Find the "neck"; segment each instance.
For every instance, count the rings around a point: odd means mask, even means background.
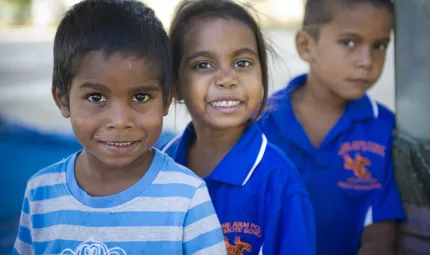
[[[232,149],[237,142],[242,136],[247,126],[247,123],[237,127],[221,129],[217,129],[211,128],[201,124],[193,122],[194,127],[196,134],[196,139],[193,145],[194,149],[204,152],[204,154],[209,155],[218,155],[222,154],[224,156]]]
[[[75,171],[79,171],[87,176],[92,176],[97,179],[103,182],[113,182],[121,180],[140,178],[145,174],[151,163],[154,156],[154,151],[150,150],[134,161],[133,163],[123,167],[112,167],[107,165],[99,159],[86,150],[79,154],[79,155],[76,161]]]
[[[320,80],[309,74],[305,84],[297,95],[297,97],[307,104],[313,106],[321,111],[326,110],[333,111],[338,111],[343,112],[348,102],[337,95],[327,88],[327,86],[320,81]]]

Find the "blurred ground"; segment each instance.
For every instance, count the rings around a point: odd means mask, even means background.
[[[59,131],[70,130],[69,121],[62,118],[52,99],[50,90],[52,69],[52,39],[55,31],[52,29],[22,28],[20,29],[1,29],[0,34],[0,113],[19,121],[41,129]],[[272,30],[266,31],[267,37],[272,42],[279,58],[272,58],[271,91],[282,88],[291,77],[306,71],[306,65],[300,60],[295,51],[294,42],[295,28]],[[373,97],[394,110],[394,66],[393,45],[390,45],[386,65],[382,77],[370,92]],[[165,119],[165,128],[172,129],[180,132],[190,119],[183,106],[172,106],[172,110]]]

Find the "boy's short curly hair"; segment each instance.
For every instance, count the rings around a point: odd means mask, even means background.
[[[150,59],[155,65],[155,70],[161,79],[165,105],[167,104],[172,75],[168,37],[162,24],[155,15],[153,10],[141,2],[133,0],[85,0],[73,6],[65,15],[60,23],[55,36],[54,47],[53,85],[59,88],[62,94],[68,98],[72,81],[81,63],[82,58],[90,51],[101,51],[108,55],[117,52],[133,55]]]

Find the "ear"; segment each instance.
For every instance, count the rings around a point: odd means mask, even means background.
[[[166,115],[167,117],[169,110],[169,108],[172,102],[172,91],[170,88],[168,93],[167,97],[168,95],[167,103],[164,107],[163,113],[165,117]]]
[[[309,63],[310,62],[312,58],[312,54],[315,43],[315,39],[306,32],[302,30],[301,30],[296,33],[296,37],[295,41],[296,45],[296,49],[299,55],[302,60]]]
[[[70,116],[70,112],[69,107],[66,96],[63,95],[63,94],[57,86],[53,84],[51,89],[53,98],[57,106],[60,110],[63,117],[65,118],[69,118]]]

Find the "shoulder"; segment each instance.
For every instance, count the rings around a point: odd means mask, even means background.
[[[259,167],[262,171],[266,173],[266,183],[268,190],[272,189],[282,191],[284,195],[288,196],[293,194],[300,193],[307,195],[307,193],[301,180],[301,178],[296,167],[293,162],[289,159],[281,149],[274,145],[268,142],[265,153]]]
[[[381,125],[386,125],[390,127],[394,127],[395,123],[395,116],[393,112],[385,106],[380,103],[377,102],[376,104],[378,111],[378,115],[376,119],[375,117],[375,122]]]
[[[360,125],[364,132],[375,142],[386,145],[387,144],[391,144],[393,139],[393,132],[395,128],[395,115],[392,111],[382,104],[377,102],[370,97],[369,98],[373,109],[374,117],[365,121]]]
[[[58,184],[66,183],[66,174],[67,166],[70,160],[74,160],[76,154],[71,155],[67,158],[60,161],[42,169],[35,173],[29,180],[27,184],[27,192],[41,187],[50,186]]]
[[[189,185],[197,189],[205,184],[204,180],[196,175],[196,174],[186,167],[179,164],[174,161],[170,156],[165,153],[163,153],[164,158],[165,162],[161,170],[160,171],[158,180],[160,181],[160,177],[166,181],[170,180],[177,184],[184,184]]]
[[[284,88],[277,91],[269,97],[266,108],[265,109],[265,113],[266,115],[270,115],[277,112],[282,111],[288,106],[290,90],[289,88]]]
[[[171,157],[176,150],[176,149],[179,144],[180,140],[182,136],[182,134],[180,135],[178,135],[172,138],[163,145],[160,149],[163,153],[165,153]]]
[[[289,88],[284,88],[274,93],[274,94],[269,97],[267,104],[263,113],[259,118],[258,123],[261,128],[264,132],[271,133],[275,130],[284,126],[283,123],[284,121],[288,121],[288,118],[286,118],[291,110],[290,108]]]

